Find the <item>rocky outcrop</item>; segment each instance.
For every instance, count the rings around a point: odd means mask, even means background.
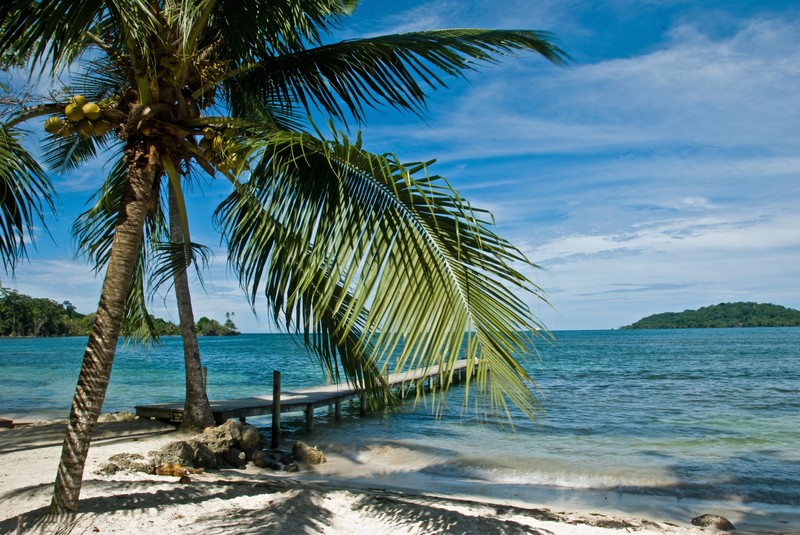
[[[188,478],[187,474],[199,473],[206,469],[233,468],[244,468],[249,461],[260,468],[276,471],[295,472],[299,470],[298,463],[319,464],[326,461],[324,453],[316,447],[309,446],[303,442],[298,442],[293,446],[292,453],[276,450],[261,449],[263,438],[260,432],[253,426],[230,420],[221,425],[205,429],[202,433],[169,443],[159,450],[150,452],[147,458],[137,454],[120,454],[112,456],[105,465],[101,466],[99,472],[107,474],[123,471],[133,471]]]
[[[218,468],[219,464],[216,453],[204,442],[198,439],[192,439],[184,441],[176,441],[168,444],[156,452],[151,452],[151,456],[157,460],[157,464],[166,463],[176,463],[197,468]]]
[[[139,472],[150,473],[155,473],[156,462],[151,458],[149,459],[139,454],[120,453],[112,456],[108,460],[108,462],[101,466],[99,470],[100,473],[109,474],[121,471]]]
[[[232,448],[240,445],[242,438],[242,428],[247,424],[242,424],[235,420],[229,420],[219,426],[207,428],[196,438],[205,443],[215,454],[224,456],[224,454]]]

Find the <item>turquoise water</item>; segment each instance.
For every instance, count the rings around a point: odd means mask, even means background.
[[[433,477],[475,480],[522,489],[538,486],[565,489],[608,489],[628,494],[668,496],[675,499],[707,499],[800,508],[800,328],[640,331],[558,331],[555,346],[539,345],[541,360],[530,369],[541,391],[546,416],[535,423],[517,417],[515,431],[461,414],[461,389],[451,393],[444,421],[435,419],[428,405],[410,403],[389,413],[359,418],[355,410],[345,415],[345,423],[336,425],[321,411],[313,435],[313,441],[353,452],[378,444],[411,454],[406,463],[419,458],[418,471]],[[61,339],[0,339],[0,416],[17,420],[66,417],[85,342],[82,338]],[[324,375],[302,348],[286,335],[265,334],[201,339],[201,351],[209,372],[210,398],[238,397],[271,392],[272,369],[281,369],[284,389],[324,383]],[[182,355],[179,338],[166,338],[159,349],[123,348],[119,349],[104,411],[132,410],[134,404],[183,399]],[[289,420],[285,426],[299,435],[302,419]]]

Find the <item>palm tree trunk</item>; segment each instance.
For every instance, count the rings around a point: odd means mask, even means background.
[[[196,432],[215,424],[207,394],[203,376],[199,347],[188,280],[187,271],[184,269],[174,275],[174,285],[177,303],[184,350],[186,389],[184,412],[180,428],[181,432]],[[170,229],[171,241],[175,244],[183,244],[184,240],[182,227],[175,193],[170,186],[169,195]]]
[[[128,148],[129,166],[121,208],[116,225],[110,256],[94,324],[89,337],[77,383],[55,483],[50,512],[55,515],[76,512],[78,504],[84,468],[94,428],[102,407],[110,377],[131,277],[138,258],[142,237],[142,230],[154,190],[153,184],[160,171],[159,156],[154,146],[139,146]]]

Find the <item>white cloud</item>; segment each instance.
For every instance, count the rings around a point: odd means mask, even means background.
[[[611,328],[634,321],[645,315],[668,310],[680,310],[722,302],[744,300],[771,302],[797,307],[800,302],[796,284],[796,270],[790,267],[800,265],[800,214],[788,212],[775,217],[752,220],[711,218],[663,221],[659,224],[643,225],[634,232],[602,235],[572,235],[559,238],[525,252],[545,269],[530,274],[548,293],[561,314],[549,318],[553,328]]]
[[[800,43],[793,21],[757,20],[744,25],[732,38],[714,41],[691,26],[676,27],[661,48],[644,55],[575,65],[564,71],[541,64],[542,60],[528,56],[486,69],[484,74],[469,76],[475,82],[465,88],[459,98],[435,96],[430,127],[370,129],[369,137],[381,136],[391,146],[408,146],[451,161],[522,155],[593,153],[602,150],[642,150],[651,146],[664,150],[696,145],[706,149],[734,149],[770,146],[771,151],[797,145],[800,135],[796,128],[800,115],[796,92],[787,89],[800,84]],[[437,98],[448,100],[440,105]]]

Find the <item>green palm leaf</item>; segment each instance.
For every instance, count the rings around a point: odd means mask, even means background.
[[[0,123],[0,255],[5,271],[13,270],[18,260],[25,257],[27,242],[32,239],[35,222],[44,220],[45,212],[54,212],[56,195],[49,178],[33,157],[23,148],[19,140],[20,132]]]
[[[344,344],[350,332],[357,332],[360,340],[345,357],[356,360],[342,365],[368,374],[392,361],[394,370],[441,365],[447,383],[464,344],[467,358],[479,358],[478,377],[493,411],[505,412],[508,399],[532,417],[538,406],[529,388],[530,378],[518,359],[530,350],[530,332],[539,329],[523,300],[509,288],[542,296],[513,265],[531,265],[518,250],[494,234],[477,212],[440,177],[427,175],[426,164],[402,165],[394,156],[369,154],[342,134],[327,142],[306,134],[277,134],[262,142],[264,155],[249,180],[224,202],[215,216],[229,245],[229,260],[253,299],[263,285],[276,317],[283,315],[287,325],[296,322],[298,330],[321,329],[318,317],[337,317],[336,327],[324,332],[326,336]]]
[[[321,35],[328,33],[336,26],[341,17],[350,13],[356,2],[345,0],[275,0],[268,2],[243,2],[236,0],[218,0],[209,23],[216,39],[217,34],[225,36],[223,45],[226,57],[248,59],[254,59],[267,55],[284,53],[304,49],[308,43],[321,44]]]
[[[264,99],[276,100],[287,106],[297,102],[307,109],[317,107],[334,117],[344,119],[347,113],[362,122],[366,106],[372,107],[386,103],[398,109],[420,112],[425,106],[425,88],[447,87],[440,73],[450,76],[462,76],[465,70],[474,69],[476,62],[495,63],[498,56],[522,50],[535,51],[556,64],[567,62],[567,55],[552,42],[552,36],[546,32],[469,29],[418,32],[347,41],[281,55],[259,57],[257,65],[235,80],[246,94],[258,94]]]

